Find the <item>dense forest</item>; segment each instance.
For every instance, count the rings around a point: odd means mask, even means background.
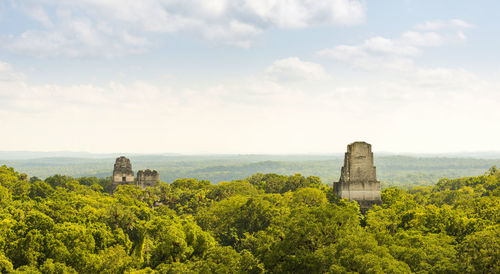
[[[382,192],[383,204],[361,213],[356,202],[336,199],[331,188],[322,183],[320,178],[315,176],[264,174],[258,173],[242,179],[213,184],[206,180],[180,179],[142,190],[129,185],[119,186],[112,195],[110,179],[91,177],[72,178],[68,176],[54,175],[41,180],[2,166],[0,172],[0,272],[5,273],[300,273],[466,273],[500,273],[500,171],[493,167],[482,176],[453,179],[442,178],[433,186],[419,186],[407,190],[399,188],[385,188]]]

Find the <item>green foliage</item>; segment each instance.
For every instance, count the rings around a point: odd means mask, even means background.
[[[458,247],[462,269],[468,272],[479,273],[498,273],[500,270],[500,227],[498,224],[495,226],[482,231],[478,231],[465,237],[462,243]]]
[[[357,203],[337,199],[329,187],[324,186],[318,177],[301,175],[255,174],[243,180],[228,181],[213,185],[208,181],[195,179],[178,179],[171,184],[161,183],[154,187],[141,189],[128,185],[118,186],[111,195],[111,180],[92,177],[75,178],[56,174],[44,180],[27,176],[5,166],[0,166],[0,273],[295,273],[498,273],[500,262],[500,173],[495,166],[482,176],[453,179],[442,179],[434,186],[412,188],[407,190],[393,187],[382,190],[383,203],[362,214]]]
[[[293,197],[292,198],[294,203],[297,204],[301,204],[311,206],[319,206],[323,205],[327,203],[326,193],[318,189],[310,188],[302,188],[293,193]]]
[[[13,266],[9,259],[5,255],[1,254],[0,255],[0,272],[3,273],[8,273],[12,271],[13,270]]]
[[[280,175],[276,174],[265,174],[257,173],[247,178],[246,180],[259,189],[263,190],[266,193],[284,193],[288,191],[295,191],[300,188],[311,187],[322,187],[321,181],[319,177],[313,176],[306,178],[300,174],[296,174],[291,176]]]

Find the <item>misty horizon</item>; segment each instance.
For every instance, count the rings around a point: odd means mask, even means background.
[[[345,152],[332,152],[290,153],[182,153],[162,152],[152,153],[130,152],[104,152],[72,151],[33,151],[11,150],[13,151],[0,150],[0,159],[7,160],[21,159],[52,158],[52,157],[59,158],[65,157],[74,158],[110,158],[122,156],[131,156],[129,157],[142,156],[179,157],[230,157],[234,156],[263,157],[269,156],[270,157],[302,156],[335,157],[343,157]],[[379,156],[397,156],[420,157],[436,157],[479,158],[500,158],[500,151],[469,151],[447,152],[438,153],[426,152],[419,153],[417,152],[398,152],[380,151],[374,150],[373,153]]]

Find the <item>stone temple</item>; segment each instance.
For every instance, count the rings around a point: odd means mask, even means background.
[[[132,166],[129,159],[123,156],[122,156],[118,158],[117,158],[114,165],[113,176],[113,184],[114,188],[120,184],[126,184],[131,185],[135,183],[134,178],[134,173],[132,169]]]
[[[138,186],[142,188],[153,186],[157,184],[160,179],[159,174],[156,170],[152,170],[148,169],[144,170],[139,170],[137,173],[137,180],[135,180],[133,171],[131,163],[129,159],[123,156],[117,158],[114,165],[113,176],[113,190],[119,185],[127,184],[128,185],[134,185]]]
[[[334,191],[340,199],[346,198],[350,200],[354,200],[358,202],[361,209],[365,210],[376,204],[381,204],[381,198],[380,183],[376,177],[376,169],[373,160],[373,154],[371,149],[371,145],[365,142],[355,142],[348,145],[344,160],[344,165],[341,170],[341,174],[339,182],[334,182]]]
[[[142,188],[153,186],[155,186],[160,179],[159,177],[159,173],[155,170],[145,169],[147,170],[139,170],[137,173],[137,185],[141,187]]]

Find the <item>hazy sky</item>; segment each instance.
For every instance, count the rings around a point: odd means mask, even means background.
[[[359,139],[371,143],[375,151],[408,152],[444,152],[500,150],[500,3],[496,1],[430,1],[281,0],[23,0],[0,0],[0,150],[66,150],[98,152],[257,153],[319,153],[342,152],[348,143]]]

